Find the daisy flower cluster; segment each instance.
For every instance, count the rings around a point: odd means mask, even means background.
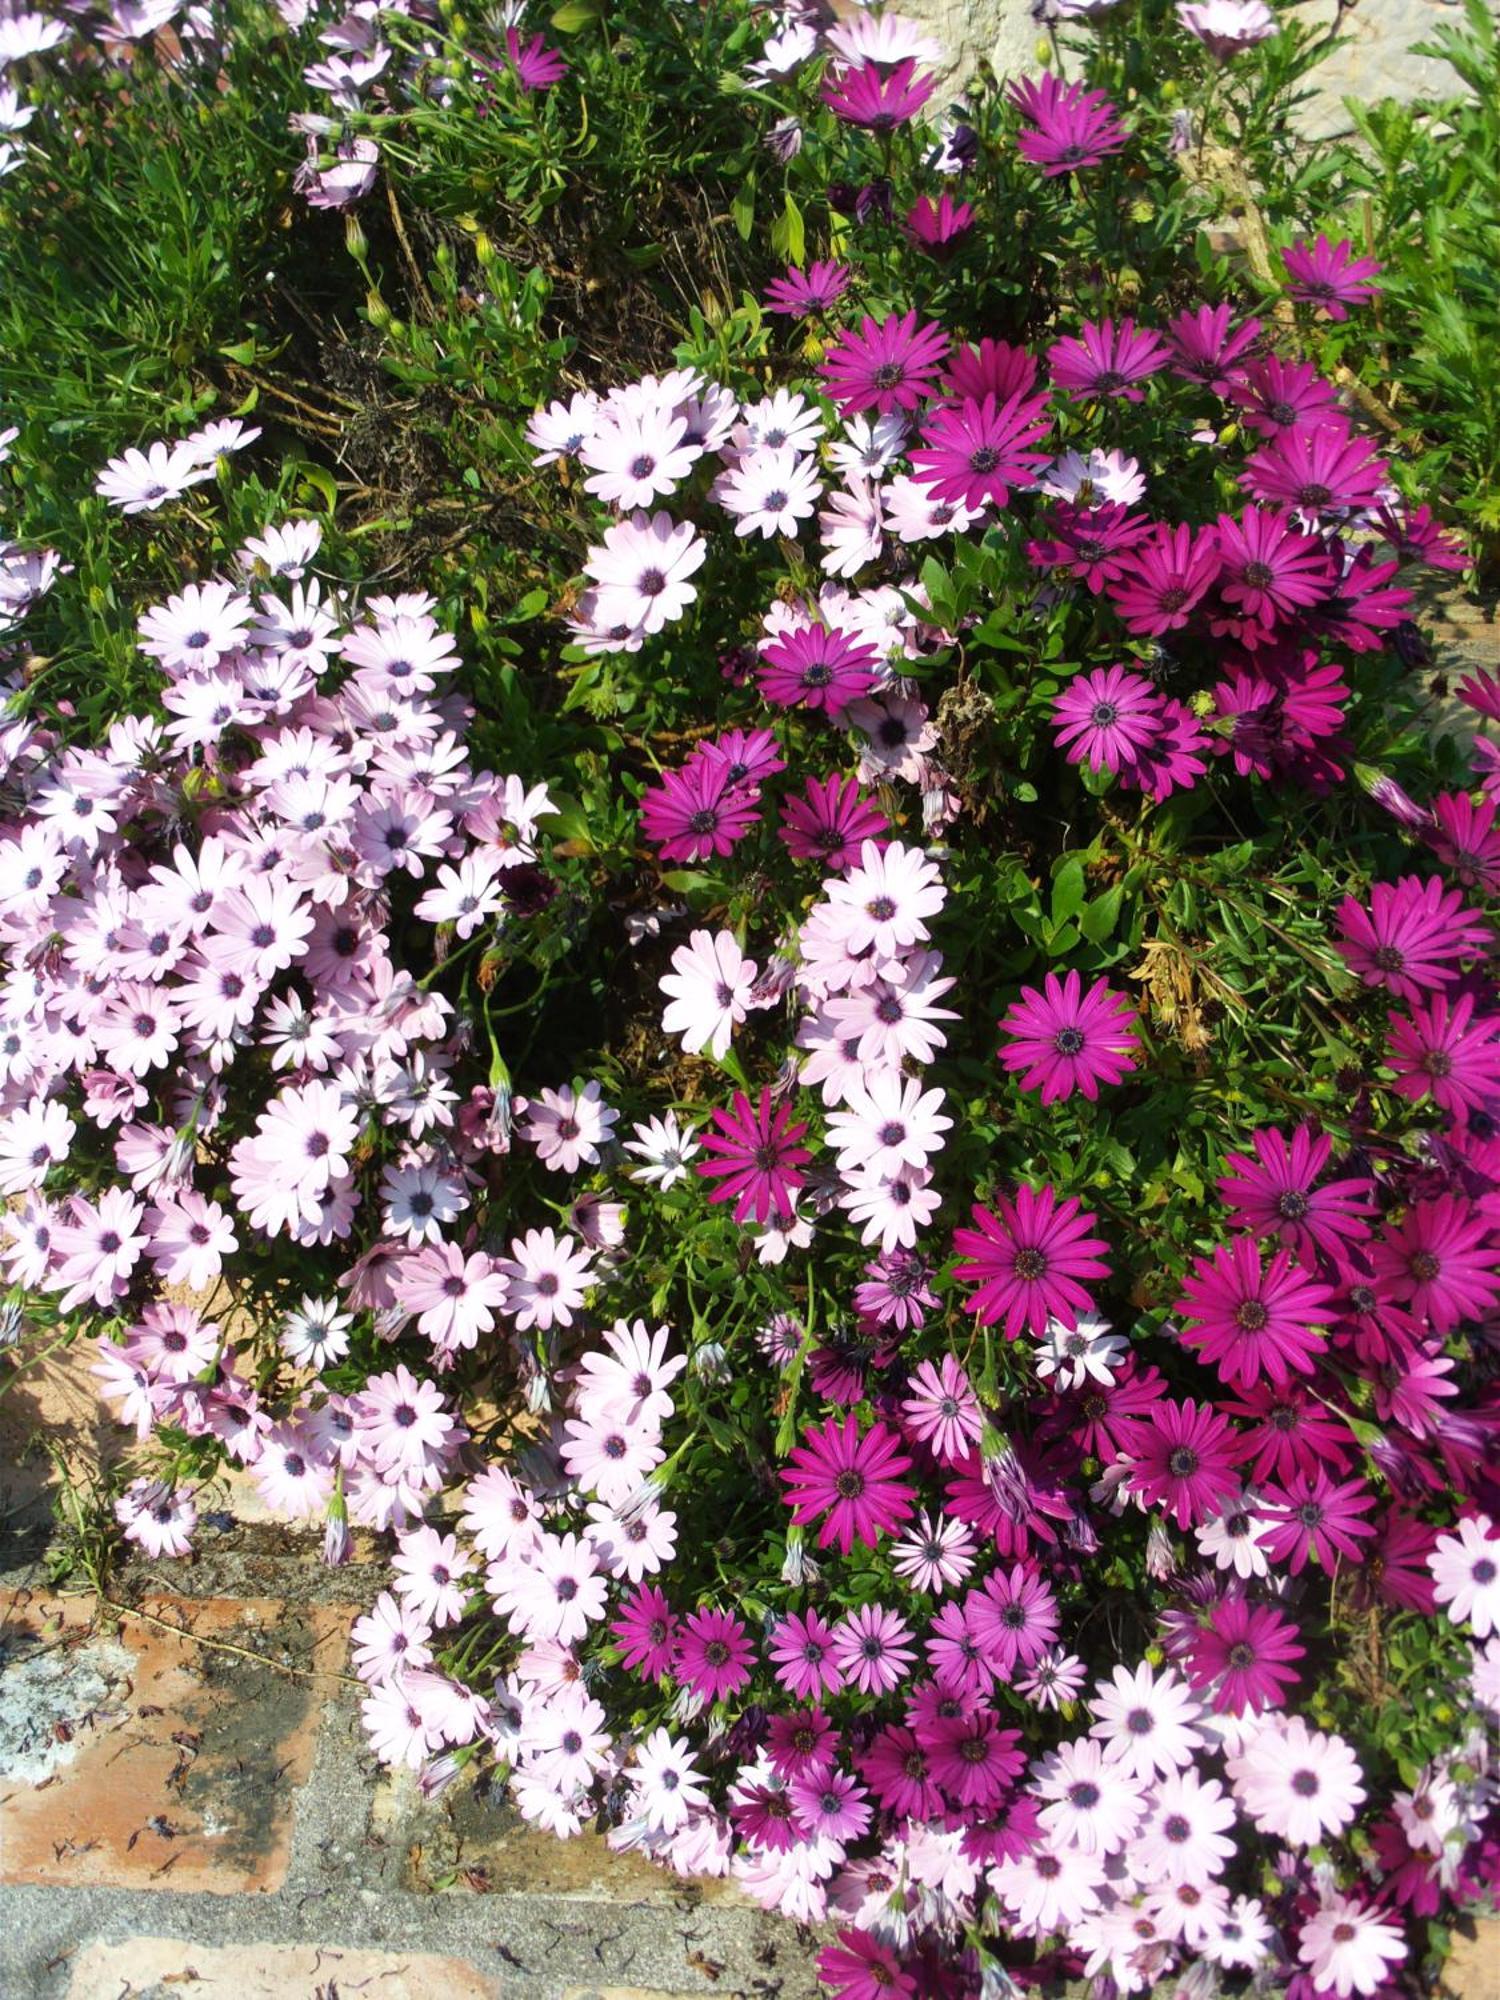
[[[378,1366],[385,1340],[412,1323],[438,1375],[500,1322],[517,1334],[565,1320],[589,1279],[589,1255],[568,1233],[529,1230],[493,1258],[466,1236],[488,1163],[510,1147],[509,1091],[462,1077],[470,1035],[450,1002],[402,962],[414,944],[417,970],[494,939],[534,897],[545,789],[472,768],[464,742],[470,709],[447,685],[458,655],[423,596],[355,598],[313,574],[321,538],[316,523],[273,523],[239,550],[234,573],[191,584],[140,614],[137,643],[159,676],[160,713],[120,716],[99,745],[77,745],[19,716],[4,736],[7,815],[0,836],[5,1062],[0,1134],[5,1276],[49,1310],[99,1328],[97,1373],[109,1404],[145,1440],[154,1433],[218,1442],[284,1518],[326,1522],[333,1552],[346,1549],[345,1522],[407,1520],[444,1481],[463,1433],[441,1391],[406,1365]],[[136,1484],[120,1505],[125,1534],[153,1552],[183,1553],[194,1523],[193,1497],[154,1479]],[[242,1301],[246,1287],[274,1313],[273,1389]]]
[[[943,108],[937,44],[896,11],[787,3],[745,12],[723,101],[762,174],[786,173],[778,267],[680,344],[611,368],[565,340],[544,406],[494,427],[537,528],[548,624],[465,691],[461,599],[348,583],[360,544],[310,520],[274,518],[139,611],[142,701],[91,735],[9,667],[0,736],[0,1258],[16,1309],[89,1339],[103,1397],[136,1442],[115,1523],[153,1559],[189,1553],[212,1472],[229,1462],[333,1564],[376,1536],[386,1581],[352,1634],[370,1749],[428,1793],[493,1772],[529,1824],[629,1851],[822,1929],[818,1972],[839,2000],[995,2000],[1022,1981],[1086,1977],[1096,1997],[1237,1983],[1308,2000],[1422,1991],[1434,1930],[1500,1888],[1500,1037],[1492,900],[1500,886],[1500,680],[1474,671],[1427,730],[1416,582],[1466,559],[1316,352],[1370,311],[1383,273],[1335,231],[1283,241],[1244,297],[1127,289],[1104,275],[1011,299],[995,249],[1019,213],[1133,216],[1155,126],[1086,77],[1024,77]],[[351,207],[400,159],[404,114],[552,133],[580,73],[510,4],[467,26],[420,1],[328,9],[278,0],[310,63],[296,187],[315,210]],[[234,417],[120,453],[96,474],[110,535],[202,529],[190,496],[262,434]],[[1262,0],[1180,0],[1171,33],[1214,76],[1278,30]],[[1,546],[0,644],[63,570],[60,552]],[[0,62],[46,51],[50,29],[15,11],[0,20]],[[1047,20],[1105,15],[1099,0],[1047,0]]]

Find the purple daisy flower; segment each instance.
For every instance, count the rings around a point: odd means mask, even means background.
[[[852,1413],[803,1430],[804,1442],[789,1453],[790,1464],[778,1474],[788,1489],[784,1497],[798,1525],[826,1515],[817,1537],[819,1547],[835,1546],[847,1556],[855,1539],[870,1547],[912,1515],[916,1507],[910,1486],[898,1476],[911,1469],[912,1459],[902,1451],[900,1437],[880,1421],[861,1434],[857,1418]]]
[[[1014,396],[1001,405],[988,395],[982,402],[967,401],[936,413],[922,433],[922,446],[909,454],[912,466],[937,499],[979,509],[989,502],[1000,508],[1008,503],[1011,487],[1025,480],[1047,463],[1047,455],[1027,448],[1045,436],[1050,427],[1045,395]]]
[[[1091,508],[1061,502],[1052,509],[1045,525],[1053,540],[1032,540],[1026,544],[1027,559],[1039,569],[1066,570],[1097,597],[1124,574],[1129,553],[1152,531],[1152,522],[1117,502]]]
[[[821,90],[822,100],[842,122],[873,131],[886,132],[911,121],[931,97],[937,80],[931,72],[918,72],[915,58],[908,58],[887,71],[872,63],[834,71],[824,78]]]
[[[1082,84],[1064,84],[1054,72],[1046,71],[1037,79],[1021,79],[1010,86],[1010,99],[1029,123],[1018,135],[1017,143],[1020,154],[1050,177],[1098,165],[1125,145],[1128,135],[1119,122],[1116,110],[1104,92],[1087,90]]]
[[[1373,883],[1368,911],[1352,896],[1344,898],[1336,913],[1337,947],[1352,971],[1368,986],[1386,988],[1398,998],[1419,1002],[1430,992],[1444,989],[1458,979],[1458,962],[1488,949],[1489,927],[1468,909],[1458,891],[1445,888],[1439,879],[1404,876],[1395,883]]]
[[[897,409],[909,411],[935,392],[949,340],[941,327],[920,324],[914,311],[899,316],[892,314],[879,323],[865,316],[858,331],[843,329],[831,345],[820,369],[829,396],[847,415],[873,409],[883,416]]]
[[[847,290],[850,278],[849,268],[841,263],[826,260],[815,262],[805,269],[794,266],[788,268],[784,276],[769,283],[763,296],[767,310],[775,314],[799,319],[827,311]]]
[[[1348,318],[1348,304],[1363,304],[1378,296],[1381,288],[1372,282],[1383,266],[1372,258],[1355,258],[1351,241],[1345,238],[1335,245],[1322,233],[1311,246],[1304,240],[1282,252],[1282,262],[1292,282],[1288,288],[1293,299],[1322,308],[1330,319],[1340,323]]]
[[[1004,1068],[1019,1075],[1022,1089],[1040,1091],[1044,1106],[1079,1091],[1090,1101],[1097,1100],[1100,1083],[1116,1084],[1137,1067],[1132,1058],[1139,1044],[1134,1027],[1137,1017],[1129,1000],[1100,978],[1085,993],[1079,973],[1071,969],[1062,980],[1048,972],[1042,990],[1027,987],[998,1024],[1010,1042],[998,1052]]]
[[[734,1200],[734,1221],[765,1224],[773,1213],[784,1227],[792,1218],[795,1194],[805,1179],[801,1171],[811,1156],[807,1148],[797,1143],[807,1130],[805,1122],[792,1125],[790,1105],[784,1103],[772,1109],[770,1089],[762,1087],[758,1105],[753,1107],[743,1092],[736,1092],[730,1110],[715,1108],[711,1116],[718,1131],[703,1134],[700,1147],[715,1157],[694,1162],[697,1174],[720,1182],[709,1194],[710,1203]]]
[[[1149,1505],[1160,1505],[1180,1528],[1193,1527],[1218,1510],[1239,1490],[1234,1434],[1228,1421],[1210,1406],[1187,1400],[1178,1403],[1164,1398],[1154,1406],[1149,1422],[1134,1425],[1123,1455],[1129,1465],[1128,1487]]]
[[[1083,325],[1079,335],[1062,338],[1047,350],[1054,384],[1075,396],[1091,398],[1116,397],[1139,403],[1144,393],[1134,385],[1167,366],[1171,351],[1158,332],[1138,328],[1128,315],[1117,324],[1111,318]]]
[[[1228,395],[1232,383],[1244,373],[1239,365],[1252,350],[1261,330],[1261,322],[1252,318],[1233,331],[1231,307],[1222,304],[1216,307],[1202,306],[1195,311],[1183,311],[1165,328],[1172,352],[1172,372],[1184,380],[1198,382],[1220,396]]]

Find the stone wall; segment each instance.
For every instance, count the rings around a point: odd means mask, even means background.
[[[1457,88],[1457,79],[1444,63],[1411,54],[1412,45],[1427,38],[1441,21],[1461,19],[1459,0],[1357,0],[1345,21],[1346,45],[1318,71],[1318,89],[1303,121],[1309,136],[1324,136],[1350,127],[1342,99],[1348,96],[1370,101],[1389,95],[1406,97],[1447,94]],[[900,0],[901,11],[931,23],[950,53],[950,74],[959,81],[979,58],[987,58],[1002,76],[1036,68],[1038,33],[1027,0]],[[1326,24],[1334,15],[1334,0],[1314,0],[1300,14],[1309,24]]]

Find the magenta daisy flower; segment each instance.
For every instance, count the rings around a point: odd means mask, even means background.
[[[1374,1525],[1360,1518],[1375,1505],[1375,1496],[1364,1480],[1334,1481],[1322,1465],[1293,1476],[1284,1487],[1266,1486],[1260,1507],[1266,1522],[1265,1546],[1273,1562],[1286,1565],[1292,1575],[1299,1575],[1312,1556],[1331,1574],[1341,1557],[1356,1564],[1363,1560],[1362,1541],[1375,1535]]]
[[[1390,483],[1386,466],[1363,439],[1353,434],[1345,420],[1341,419],[1314,428],[1285,431],[1251,456],[1239,482],[1256,500],[1302,510],[1311,515],[1375,506]]]
[[[815,1609],[804,1613],[789,1614],[778,1621],[768,1647],[777,1680],[797,1699],[818,1699],[823,1693],[836,1694],[843,1686],[843,1673],[835,1658],[834,1631]]]
[[[908,240],[940,260],[952,252],[953,247],[973,226],[975,215],[974,207],[967,202],[957,202],[945,191],[935,203],[930,196],[922,195],[908,211],[904,225]]]
[[[678,1678],[695,1692],[711,1702],[738,1691],[751,1680],[756,1656],[745,1625],[737,1615],[710,1608],[701,1608],[684,1619],[678,1634],[674,1657],[674,1670]]]
[[[1283,1246],[1311,1265],[1322,1255],[1336,1262],[1346,1256],[1351,1246],[1367,1237],[1372,1191],[1368,1177],[1350,1177],[1316,1185],[1332,1156],[1332,1140],[1306,1126],[1295,1128],[1289,1141],[1278,1129],[1261,1129],[1252,1136],[1252,1154],[1227,1154],[1224,1165],[1231,1170],[1217,1182],[1221,1197],[1254,1236],[1276,1235]]]
[[[986,337],[976,346],[966,345],[955,350],[949,361],[945,387],[948,396],[955,403],[970,401],[981,403],[990,396],[998,406],[1035,389],[1038,367],[1035,357],[1022,347]]]
[[[766,700],[782,707],[800,706],[836,717],[854,701],[869,693],[874,685],[878,656],[874,647],[851,634],[817,625],[784,632],[765,646],[757,681]]]
[[[1500,1096],[1500,1019],[1488,1014],[1475,1019],[1476,996],[1465,992],[1451,1000],[1439,993],[1425,1007],[1413,1006],[1410,1018],[1391,1013],[1386,1063],[1395,1073],[1394,1091],[1419,1102],[1429,1096],[1443,1109],[1460,1117],[1470,1109],[1479,1110]]]
[[[976,1205],[970,1210],[975,1227],[954,1230],[954,1247],[968,1260],[954,1267],[959,1282],[975,1287],[969,1306],[983,1326],[1003,1322],[1006,1338],[1016,1340],[1024,1330],[1039,1334],[1054,1316],[1072,1325],[1093,1303],[1082,1281],[1108,1278],[1110,1267],[1100,1254],[1108,1244],[1091,1234],[1097,1219],[1072,1198],[1058,1199],[1049,1183],[1037,1189],[1022,1184],[1013,1197],[1001,1197],[995,1210]]]
[[[1217,520],[1221,566],[1216,587],[1219,596],[1243,618],[1268,630],[1327,598],[1333,586],[1332,562],[1323,540],[1297,532],[1286,516],[1251,506],[1238,518],[1222,513]]]
[[[1399,998],[1414,1002],[1453,983],[1458,978],[1458,961],[1480,954],[1489,944],[1488,926],[1467,908],[1458,890],[1446,889],[1439,879],[1404,876],[1395,883],[1373,883],[1368,911],[1352,896],[1344,898],[1336,914],[1338,951],[1366,986],[1385,988]]]
[[[1216,1512],[1239,1491],[1234,1434],[1229,1423],[1209,1405],[1201,1406],[1191,1400],[1176,1402],[1164,1398],[1155,1404],[1148,1422],[1134,1424],[1123,1454],[1130,1466],[1128,1487],[1149,1505],[1160,1505],[1181,1529],[1194,1526]]]
[[[1293,1264],[1285,1251],[1276,1250],[1265,1268],[1255,1241],[1242,1235],[1206,1257],[1197,1258],[1174,1309],[1190,1322],[1180,1340],[1216,1367],[1222,1381],[1247,1389],[1263,1378],[1283,1386],[1293,1373],[1312,1374],[1323,1345],[1311,1328],[1335,1317],[1331,1289]]]
[[[931,97],[937,80],[931,72],[918,72],[915,59],[908,58],[887,71],[875,63],[834,70],[823,79],[821,98],[841,121],[872,131],[887,132],[911,121]]]
[[[1116,1084],[1137,1067],[1132,1058],[1139,1044],[1135,1030],[1136,1014],[1128,999],[1098,978],[1085,994],[1079,972],[1071,969],[1062,980],[1048,972],[1042,992],[1028,986],[998,1024],[1010,1042],[998,1052],[1004,1068],[1019,1075],[1022,1089],[1040,1091],[1044,1106],[1080,1090],[1086,1099],[1097,1100],[1100,1084]]]
[[[1021,1740],[1019,1731],[1001,1729],[995,1713],[977,1708],[962,1716],[940,1721],[930,1734],[929,1761],[933,1777],[961,1812],[985,1814],[997,1807],[1025,1767],[1025,1757],[1017,1748]]]
[[[1053,382],[1071,395],[1092,399],[1115,396],[1138,404],[1144,395],[1136,385],[1167,365],[1171,352],[1161,336],[1153,330],[1139,329],[1128,315],[1117,324],[1111,318],[1084,324],[1078,335],[1061,338],[1047,350]]]
[[[1375,259],[1354,257],[1352,242],[1345,238],[1335,245],[1322,233],[1311,246],[1304,240],[1282,252],[1282,261],[1292,283],[1288,286],[1291,298],[1323,308],[1331,320],[1342,322],[1348,318],[1347,305],[1366,303],[1379,295],[1381,288],[1372,282],[1383,266]]]
[[[827,1513],[817,1538],[819,1547],[835,1546],[847,1555],[855,1538],[871,1547],[915,1512],[911,1488],[897,1476],[909,1470],[913,1461],[902,1451],[899,1436],[878,1420],[862,1435],[853,1413],[804,1429],[804,1443],[790,1451],[791,1464],[778,1475],[789,1489],[784,1496],[799,1526]]]
[[[1489,1219],[1470,1200],[1458,1195],[1443,1195],[1434,1200],[1411,1205],[1400,1225],[1390,1225],[1370,1248],[1376,1281],[1418,1316],[1425,1317],[1435,1332],[1446,1335],[1462,1321],[1484,1318],[1500,1301],[1500,1252],[1493,1244]]]
[[[657,1680],[672,1666],[679,1632],[678,1620],[663,1592],[654,1585],[640,1584],[621,1600],[619,1617],[608,1628],[620,1647],[621,1664],[645,1680]]]
[[[839,1931],[837,1944],[823,1947],[817,1955],[817,1970],[820,1983],[828,1988],[834,2000],[915,2000],[919,1990],[915,1978],[906,1972],[896,1951],[869,1931],[855,1929]]]
[[[1066,749],[1067,761],[1076,764],[1086,760],[1094,771],[1106,768],[1117,771],[1133,766],[1143,752],[1150,749],[1161,735],[1161,699],[1147,678],[1116,665],[1076,677],[1054,702],[1057,742]]]
[[[1228,397],[1240,410],[1243,427],[1270,438],[1295,430],[1314,430],[1330,424],[1344,423],[1336,389],[1311,365],[1272,354],[1248,364],[1241,377],[1228,383]]]
[[[1248,1468],[1247,1477],[1257,1485],[1271,1480],[1284,1481],[1322,1462],[1344,1469],[1350,1461],[1352,1439],[1346,1425],[1322,1405],[1305,1385],[1290,1383],[1280,1389],[1262,1383],[1246,1391],[1239,1400],[1220,1399],[1219,1407],[1226,1416],[1240,1420],[1249,1427],[1237,1435],[1237,1456]]]
[[[902,316],[890,315],[881,324],[866,316],[857,332],[844,328],[831,345],[820,369],[829,396],[844,413],[850,414],[873,409],[883,416],[897,409],[909,411],[935,392],[949,340],[941,327],[920,324],[914,310]]]
[[[1010,99],[1029,123],[1018,135],[1017,144],[1021,155],[1051,177],[1101,164],[1106,157],[1124,147],[1128,135],[1118,120],[1117,111],[1104,92],[1086,89],[1082,84],[1064,84],[1054,72],[1046,71],[1037,79],[1021,79],[1010,86]]]
[[[958,502],[975,510],[989,503],[1002,508],[1008,503],[1011,487],[1025,480],[1047,463],[1047,455],[1027,449],[1050,429],[1045,395],[1016,395],[1000,405],[990,396],[936,412],[922,433],[923,445],[909,454],[913,469],[938,500]]]
[[[1261,323],[1255,318],[1232,330],[1232,310],[1227,304],[1184,311],[1167,324],[1166,332],[1172,354],[1172,373],[1185,380],[1199,383],[1218,396],[1228,395],[1231,383],[1241,378],[1244,359],[1251,353],[1261,331]]]
[[[772,313],[799,319],[827,311],[847,290],[850,277],[849,267],[834,261],[816,261],[805,269],[789,266],[784,276],[769,283],[763,296],[767,311]]]
[[[734,1221],[764,1224],[774,1214],[783,1228],[791,1221],[795,1195],[805,1179],[801,1171],[811,1157],[808,1149],[797,1143],[807,1130],[805,1122],[791,1124],[791,1106],[785,1102],[773,1108],[769,1088],[762,1088],[757,1107],[741,1092],[736,1092],[730,1110],[714,1109],[711,1116],[718,1131],[701,1135],[701,1148],[715,1157],[694,1163],[697,1174],[721,1183],[708,1195],[711,1203],[734,1200]]]
[[[857,859],[862,842],[869,839],[879,844],[890,829],[884,814],[861,794],[856,778],[831,774],[826,779],[807,778],[803,795],[783,801],[780,838],[795,857],[817,861],[824,870],[841,872]]]
[[[1056,1640],[1060,1626],[1055,1595],[1033,1565],[1020,1561],[1008,1571],[997,1569],[966,1600],[965,1611],[985,1657],[1002,1678],[1010,1680],[1019,1668],[1029,1668]]]
[[[1116,502],[1092,509],[1062,502],[1053,508],[1044,525],[1051,539],[1029,541],[1026,546],[1028,561],[1044,570],[1065,570],[1097,597],[1126,572],[1128,553],[1153,531],[1151,521]]]
[[[1161,523],[1128,554],[1123,573],[1108,592],[1122,621],[1132,633],[1157,637],[1186,626],[1194,609],[1216,581],[1220,567],[1217,529],[1208,525],[1195,530],[1183,522],[1173,528]]]
[[[752,793],[730,782],[726,761],[700,756],[676,771],[663,771],[657,785],[643,794],[639,816],[644,839],[657,847],[663,860],[697,862],[712,856],[728,854],[758,820]]]
[[[528,93],[544,93],[559,81],[570,66],[558,52],[547,47],[541,35],[533,35],[528,43],[523,44],[518,29],[511,27],[504,32],[507,60],[522,90]]]
[[[1237,1715],[1281,1706],[1300,1676],[1289,1663],[1305,1655],[1294,1625],[1271,1606],[1255,1606],[1241,1598],[1229,1598],[1214,1608],[1207,1625],[1194,1635],[1187,1661],[1187,1676],[1196,1689],[1214,1688],[1212,1704],[1216,1712]]]
[[[1432,824],[1423,828],[1423,836],[1446,868],[1450,869],[1465,888],[1481,888],[1492,895],[1500,893],[1500,829],[1495,825],[1497,808],[1493,800],[1472,801],[1465,793],[1442,793],[1431,800]]]

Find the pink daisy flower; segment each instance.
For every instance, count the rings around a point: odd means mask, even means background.
[[[937,80],[931,72],[918,72],[915,59],[909,58],[887,71],[873,62],[850,68],[836,67],[824,78],[821,90],[822,101],[845,123],[883,134],[911,121],[931,97]]]
[[[1280,1706],[1300,1676],[1289,1663],[1305,1655],[1294,1625],[1273,1607],[1253,1605],[1243,1598],[1228,1598],[1214,1608],[1206,1625],[1194,1632],[1187,1658],[1187,1674],[1195,1689],[1213,1689],[1212,1704],[1216,1712],[1237,1715]]]
[[[1215,1365],[1222,1380],[1247,1389],[1266,1376],[1280,1387],[1293,1373],[1312,1374],[1323,1345],[1311,1329],[1336,1317],[1331,1289],[1293,1264],[1284,1251],[1276,1251],[1266,1267],[1253,1240],[1243,1236],[1196,1260],[1174,1309],[1190,1322],[1181,1342]]]
[[[803,1429],[804,1444],[793,1448],[779,1475],[788,1490],[784,1497],[798,1525],[827,1514],[817,1538],[819,1547],[835,1546],[847,1556],[855,1539],[871,1547],[916,1511],[910,1486],[899,1477],[913,1465],[896,1434],[878,1420],[862,1435],[854,1414]]]
[[[1048,972],[1041,991],[1027,986],[998,1025],[1010,1040],[999,1052],[1004,1068],[1019,1075],[1022,1089],[1040,1089],[1042,1104],[1050,1104],[1079,1090],[1089,1101],[1097,1100],[1100,1083],[1116,1084],[1137,1067],[1131,1057],[1139,1044],[1133,1028],[1137,1017],[1129,1001],[1100,978],[1084,993],[1080,974],[1070,970],[1062,980]]]
[[[1225,1164],[1231,1171],[1217,1182],[1221,1197],[1256,1237],[1274,1236],[1305,1263],[1315,1265],[1321,1256],[1338,1263],[1368,1235],[1372,1190],[1367,1178],[1351,1177],[1316,1185],[1332,1157],[1332,1139],[1301,1125],[1288,1137],[1275,1129],[1263,1129],[1252,1135],[1252,1154],[1227,1154]]]
[[[755,1662],[755,1652],[744,1623],[736,1615],[705,1606],[685,1617],[677,1634],[673,1670],[688,1688],[712,1702],[734,1693],[750,1682]]]
[[[1372,886],[1368,910],[1352,896],[1344,898],[1336,913],[1337,947],[1351,969],[1368,987],[1383,987],[1406,1001],[1422,1001],[1429,992],[1446,988],[1458,978],[1458,961],[1480,954],[1490,943],[1488,927],[1467,908],[1459,891],[1445,888],[1440,879],[1404,876],[1395,883],[1376,882]]]
[[[1466,1197],[1445,1194],[1431,1201],[1412,1204],[1399,1225],[1388,1225],[1370,1249],[1377,1282],[1415,1314],[1426,1318],[1436,1333],[1447,1334],[1463,1320],[1484,1318],[1500,1301],[1500,1254],[1491,1241],[1489,1223]]]
[[[829,395],[845,415],[872,409],[883,415],[897,409],[909,411],[937,391],[940,370],[948,348],[947,336],[939,326],[919,325],[915,311],[902,316],[892,315],[879,323],[865,316],[857,333],[845,328],[832,343],[820,370]]]
[[[763,296],[768,312],[799,319],[827,311],[847,290],[850,278],[849,267],[834,261],[816,261],[806,268],[789,267],[784,276],[769,283]]]
[[[1072,395],[1086,398],[1118,397],[1138,404],[1144,395],[1136,385],[1167,365],[1171,351],[1157,331],[1138,328],[1128,315],[1117,324],[1110,318],[1083,326],[1079,335],[1062,338],[1047,350],[1053,382]]]
[[[782,707],[802,707],[836,717],[873,688],[879,657],[873,646],[849,633],[816,625],[788,631],[765,645],[756,680],[766,700]]]
[[[956,1278],[975,1287],[969,1306],[983,1326],[1002,1322],[1007,1339],[1018,1339],[1024,1330],[1039,1334],[1054,1316],[1073,1324],[1093,1303],[1082,1281],[1107,1278],[1110,1265],[1099,1255],[1108,1245],[1091,1234],[1096,1218],[1071,1197],[1059,1199],[1050,1185],[1035,1189],[1023,1184],[1013,1197],[1003,1197],[994,1210],[977,1205],[970,1210],[975,1227],[954,1230],[954,1246],[966,1260],[955,1267]]]
[[[984,1427],[983,1416],[968,1377],[951,1352],[943,1356],[940,1368],[927,1359],[921,1363],[909,1380],[908,1393],[901,1406],[909,1436],[927,1444],[941,1463],[956,1464],[966,1456],[970,1445],[978,1442]]]
[[[1373,1524],[1360,1518],[1375,1505],[1375,1495],[1362,1479],[1337,1482],[1320,1466],[1292,1476],[1283,1488],[1266,1486],[1260,1511],[1266,1523],[1265,1547],[1274,1563],[1286,1565],[1292,1575],[1299,1575],[1313,1555],[1329,1574],[1338,1567],[1340,1558],[1357,1565],[1365,1558],[1361,1543],[1376,1533]]]
[[[1332,321],[1341,322],[1348,318],[1347,305],[1365,303],[1378,296],[1381,288],[1372,282],[1383,266],[1375,259],[1354,257],[1352,243],[1346,238],[1335,244],[1322,233],[1311,246],[1304,239],[1282,253],[1282,260],[1291,282],[1288,288],[1293,299],[1320,307]]]
[[[1092,771],[1128,769],[1159,740],[1163,727],[1161,698],[1146,677],[1115,664],[1076,677],[1054,702],[1057,744],[1065,748],[1069,763],[1087,762]]]
[[[808,1148],[797,1143],[807,1130],[805,1122],[792,1124],[790,1104],[784,1102],[773,1108],[769,1088],[763,1088],[756,1106],[741,1092],[736,1092],[730,1110],[714,1109],[712,1118],[716,1131],[703,1133],[700,1147],[714,1157],[694,1163],[697,1175],[720,1183],[709,1194],[710,1202],[734,1201],[734,1221],[764,1224],[774,1215],[783,1227],[792,1221],[795,1194],[806,1178],[801,1171],[811,1157]]]
[[[1163,1398],[1154,1405],[1148,1421],[1133,1423],[1123,1455],[1129,1464],[1128,1487],[1149,1505],[1160,1505],[1181,1529],[1197,1524],[1221,1509],[1239,1490],[1234,1433],[1228,1421],[1210,1406]]]
[[[935,499],[978,510],[987,504],[1006,507],[1012,488],[1029,480],[1048,461],[1047,454],[1029,449],[1050,430],[1046,396],[1017,394],[999,404],[992,395],[936,411],[922,433],[922,446],[908,454],[914,471]]]

